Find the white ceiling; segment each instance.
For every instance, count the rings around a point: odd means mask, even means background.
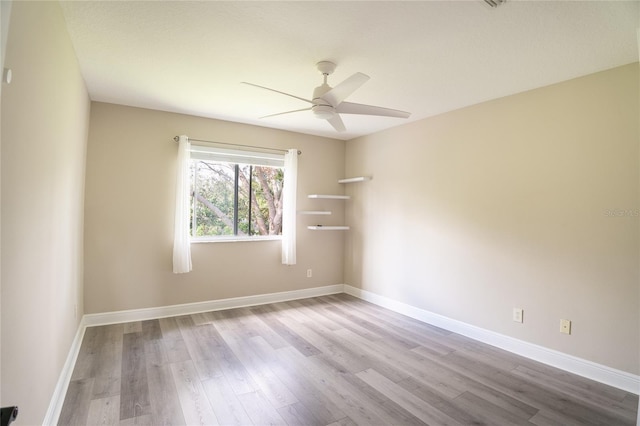
[[[493,10],[481,0],[469,1],[282,1],[198,1],[74,1],[61,3],[70,35],[92,100],[190,114],[342,139],[349,139],[455,109],[638,61],[637,29],[640,25],[640,1],[511,1]],[[347,131],[340,134],[309,111],[259,120],[259,116],[308,107],[304,102],[241,84],[243,80],[309,99],[322,79],[314,64],[327,59],[338,65],[328,84],[334,86],[357,71],[369,75],[371,79],[346,100],[412,112],[410,119],[342,115]]]

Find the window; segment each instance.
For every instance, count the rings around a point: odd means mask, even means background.
[[[192,145],[190,165],[191,181],[191,216],[190,229],[192,238],[205,240],[216,239],[272,238],[282,235],[284,164],[284,155],[223,149]]]

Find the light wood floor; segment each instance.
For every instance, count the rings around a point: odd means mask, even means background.
[[[179,425],[218,424],[261,425],[272,424],[305,425],[563,425],[635,425],[638,396],[558,370],[392,312],[344,294],[283,303],[138,322],[87,328],[60,418],[60,425]]]

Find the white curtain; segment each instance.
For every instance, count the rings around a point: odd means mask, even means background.
[[[176,189],[175,208],[174,231],[173,264],[173,273],[186,273],[192,270],[189,228],[190,214],[190,178],[189,174],[190,152],[190,144],[187,136],[179,135],[178,159],[178,163],[176,175]]]
[[[296,205],[297,183],[297,171],[298,153],[297,149],[291,149],[285,154],[284,165],[285,173],[283,187],[284,194],[283,197],[283,214],[282,237],[282,264],[287,265],[296,265],[296,215],[297,209]]]

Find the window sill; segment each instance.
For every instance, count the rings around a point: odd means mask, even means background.
[[[217,237],[205,237],[191,238],[189,242],[193,244],[208,243],[215,243],[238,242],[246,242],[269,241],[277,241],[282,240],[282,236],[278,235],[272,236],[263,236],[243,237],[239,236]]]

